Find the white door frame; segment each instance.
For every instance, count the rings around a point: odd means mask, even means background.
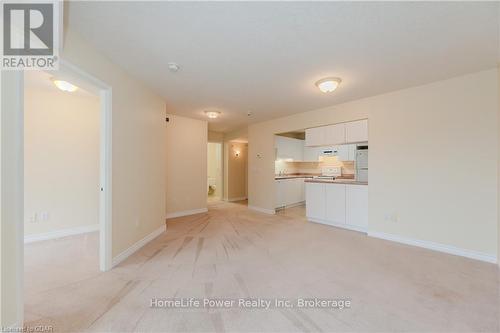
[[[99,211],[99,265],[101,271],[109,271],[112,267],[112,87],[64,59],[60,59],[60,68],[63,72],[68,73],[90,85],[98,92],[100,99],[100,188]]]
[[[13,265],[5,266],[1,260],[2,270],[10,268],[15,272],[16,287],[10,296],[16,300],[11,304],[15,309],[15,323],[4,323],[4,317],[1,324],[16,327],[22,327],[23,323],[24,303],[24,211],[24,170],[23,166],[24,108],[24,73],[6,73],[0,72],[0,78],[3,82],[3,76],[8,76],[7,82],[12,91],[8,91],[14,105],[7,111],[3,109],[4,105],[2,100],[2,114],[0,118],[2,137],[10,140],[8,141],[1,140],[1,172],[0,183],[2,188],[0,195],[2,209],[1,224],[1,229],[9,227],[8,231],[16,234],[15,240],[6,246],[9,251],[15,247],[15,260]],[[100,96],[100,169],[100,202],[99,206],[100,244],[99,259],[101,271],[106,271],[112,268],[112,145],[112,90],[110,86],[67,61],[61,59],[60,67],[86,84],[93,87]],[[6,186],[9,185],[9,192],[5,193]],[[6,124],[1,124],[5,117]],[[8,128],[8,133],[2,132]],[[2,93],[6,90],[2,86]],[[9,209],[4,209],[3,204]],[[3,249],[3,238],[1,244]]]

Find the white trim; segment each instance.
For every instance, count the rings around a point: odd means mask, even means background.
[[[151,233],[128,248],[112,259],[112,267],[116,266],[133,254],[144,246],[151,241],[166,231],[166,224],[163,224],[162,226]]]
[[[283,206],[277,207],[276,206],[275,211],[282,210],[287,208],[291,208],[300,206],[305,205],[305,201],[300,201],[302,202],[299,202]]]
[[[106,271],[112,268],[112,90],[110,88],[100,91],[101,112],[100,113],[100,200],[99,218],[100,230],[100,263],[100,271]]]
[[[172,213],[168,213],[166,216],[166,219],[176,218],[179,217],[192,215],[197,214],[209,212],[207,208],[200,208],[198,209],[197,209],[182,211]]]
[[[99,230],[99,223],[94,225],[81,226],[79,227],[62,229],[54,231],[39,234],[29,235],[24,235],[24,243],[30,243],[40,241],[55,239],[70,236],[94,232]]]
[[[497,263],[497,257],[493,255],[488,254],[475,251],[458,248],[453,246],[436,243],[428,241],[407,238],[391,234],[380,232],[368,232],[368,236],[372,237],[396,242],[408,245],[410,245],[450,254],[491,263]]]
[[[248,208],[248,209],[259,212],[271,215],[275,215],[276,211],[272,209],[267,209],[259,207],[249,205]]]
[[[101,271],[106,271],[112,268],[112,90],[111,86],[66,60],[60,59],[60,68],[76,77],[76,79],[85,81],[84,82],[92,92],[98,94],[100,99],[100,182],[99,219],[100,230],[99,241],[99,265]]]
[[[337,223],[321,219],[314,218],[310,217],[307,217],[307,220],[311,222],[318,223],[330,226],[346,229],[359,232],[366,233],[366,228],[361,227],[342,223]]]
[[[229,202],[233,202],[240,201],[247,200],[247,199],[246,195],[245,197],[229,198],[225,200]]]
[[[24,325],[22,324],[24,323],[17,323],[13,324],[9,326],[8,326],[2,330],[0,330],[0,332],[23,332],[23,329],[22,329]]]
[[[0,98],[2,104],[0,115],[0,131],[1,135],[0,144],[0,210],[1,214],[0,219],[1,224],[15,223],[16,250],[14,254],[15,259],[16,279],[17,281],[14,294],[16,305],[16,325],[22,328],[24,320],[24,246],[23,242],[24,228],[24,153],[24,71],[1,71],[0,76],[0,88],[2,95],[6,92],[2,83],[8,83],[9,91],[9,100],[15,100],[17,104],[9,109],[4,108],[4,101]],[[5,192],[6,182],[14,188],[7,193]],[[4,262],[0,262],[2,270],[11,268],[3,266]],[[5,149],[10,146],[12,149]],[[7,79],[3,78],[5,75]]]

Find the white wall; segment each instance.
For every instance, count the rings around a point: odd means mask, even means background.
[[[366,118],[369,119],[370,167],[369,172],[369,232],[379,232],[414,239],[428,241],[477,252],[494,257],[497,253],[497,211],[498,79],[497,68],[468,75],[330,107],[256,124],[249,126],[249,205],[271,210],[274,206],[274,134],[311,127]],[[396,216],[397,222],[385,218],[389,215]]]
[[[23,142],[23,73],[12,71],[0,71],[1,110],[0,119],[0,182],[1,186],[0,197],[0,271],[1,275],[0,294],[0,327],[11,327],[15,325],[20,325],[23,319],[23,311],[22,296],[23,292],[22,283],[23,279],[22,272],[23,228],[22,223],[17,223],[23,220],[23,156],[22,152]]]
[[[149,234],[165,225],[165,102],[148,88],[128,75],[125,71],[100,54],[74,31],[66,30],[62,58],[108,84],[112,89],[112,253],[115,257]],[[1,320],[4,327],[20,323],[22,312],[22,303],[16,302],[22,299],[22,270],[18,267],[22,262],[22,245],[23,195],[22,112],[22,75],[11,73],[2,73],[2,174],[1,249],[2,297]]]
[[[99,132],[100,101],[98,97],[82,92],[69,93],[61,91],[54,86],[43,88],[36,85],[36,80],[49,79],[42,75],[34,78],[35,82],[25,79],[25,106],[24,110],[25,138],[24,143],[25,175],[24,206],[25,216],[24,235],[32,235],[85,226],[97,226],[99,222]],[[42,212],[48,213],[48,219],[42,222]],[[37,214],[37,220],[29,222],[33,214]],[[26,72],[26,76],[33,75],[33,72]]]
[[[247,168],[248,146],[246,143],[230,142],[225,143],[226,169],[227,169],[226,180],[226,200],[242,199],[247,197]],[[235,154],[238,150],[239,156]]]
[[[63,58],[106,83],[112,87],[112,252],[114,257],[165,224],[165,101],[140,82],[132,78],[122,69],[100,54],[74,31],[68,29],[65,33]]]
[[[166,207],[167,217],[171,217],[181,213],[196,210],[205,210],[207,206],[207,122],[173,115],[168,115],[169,121],[166,126],[166,154],[167,158],[166,171],[167,176],[166,191]]]

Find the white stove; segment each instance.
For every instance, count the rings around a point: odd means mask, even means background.
[[[322,167],[322,173],[320,176],[316,176],[313,178],[320,179],[334,180],[342,175],[341,168],[342,167],[333,167],[329,166],[331,167]]]

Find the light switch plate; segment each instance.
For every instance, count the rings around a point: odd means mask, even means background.
[[[49,213],[47,212],[41,212],[40,215],[40,220],[43,221],[48,221],[49,219]]]

